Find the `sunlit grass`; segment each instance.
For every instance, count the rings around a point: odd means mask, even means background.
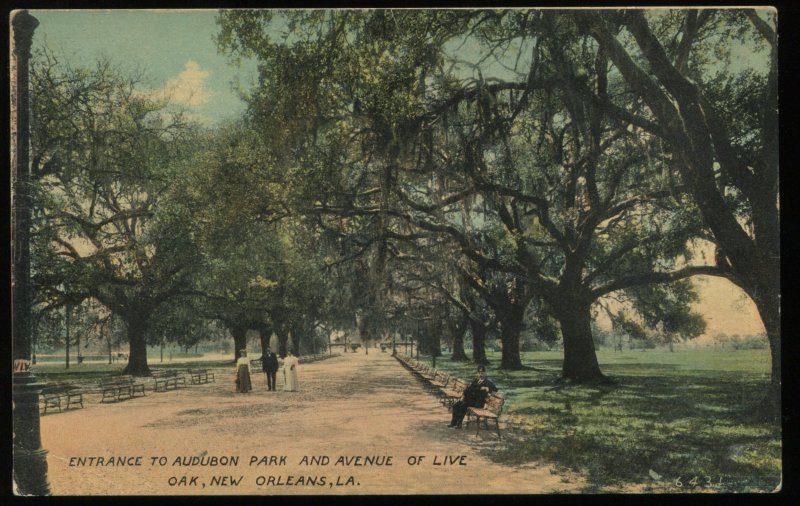
[[[615,352],[599,351],[598,357],[602,370],[618,382],[611,386],[569,386],[558,382],[562,359],[560,351],[523,353],[523,364],[531,368],[518,371],[499,370],[500,353],[490,353],[488,373],[507,397],[504,419],[520,429],[507,434],[511,442],[488,454],[495,460],[513,464],[541,461],[586,473],[590,481],[589,491],[639,484],[658,490],[678,491],[701,490],[734,491],[773,491],[781,480],[781,427],[754,420],[752,409],[761,398],[769,379],[769,350],[745,350],[699,349],[672,352],[655,350]],[[475,365],[438,357],[436,366],[468,379]],[[650,470],[661,478],[653,479]]]
[[[40,381],[47,383],[86,383],[123,374],[123,370],[128,363],[124,360],[110,363],[97,361],[86,361],[81,364],[72,361],[68,370],[65,366],[64,360],[57,361],[38,362],[31,368]],[[232,360],[196,360],[189,363],[178,360],[160,362],[158,358],[148,357],[148,363],[151,370],[185,370],[190,367],[195,368],[222,367],[232,367]]]

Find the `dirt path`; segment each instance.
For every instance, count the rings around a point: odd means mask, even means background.
[[[470,431],[447,429],[449,414],[390,354],[370,350],[370,354],[348,354],[299,367],[300,392],[267,392],[263,373],[253,374],[254,391],[248,394],[233,393],[233,368],[216,370],[216,382],[163,393],[153,393],[149,387],[146,397],[105,405],[91,398],[84,409],[44,416],[41,421],[43,445],[48,452],[49,479],[53,495],[196,494],[357,494],[542,493],[578,491],[583,484],[580,478],[555,474],[548,466],[521,468],[492,463],[479,452],[506,444],[491,433],[477,437]],[[78,465],[80,457],[125,458],[131,466]],[[381,465],[355,465],[368,456]],[[229,465],[203,465],[190,459],[207,463],[229,460]],[[307,456],[311,465],[300,463]],[[182,458],[189,465],[178,465]]]

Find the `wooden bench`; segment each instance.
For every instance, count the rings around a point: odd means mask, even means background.
[[[445,372],[440,370],[436,370],[434,376],[430,381],[431,386],[435,389],[437,393],[441,393],[446,387],[448,383],[450,378],[449,374]]]
[[[446,386],[447,382],[448,374],[443,371],[430,367],[429,367],[423,375],[422,378],[428,391],[438,396],[441,396],[441,390]]]
[[[76,386],[65,384],[54,384],[43,387],[40,399],[43,405],[43,409],[42,414],[46,414],[49,408],[57,408],[60,413],[62,410],[62,403],[67,402],[63,409],[69,409],[74,406],[79,406],[83,409],[83,394]]]
[[[459,378],[453,378],[442,393],[442,403],[450,409],[454,403],[462,398],[466,385],[464,381]]]
[[[115,402],[132,398],[140,392],[143,397],[145,394],[145,387],[143,383],[139,383],[131,376],[121,376],[121,377],[103,380],[99,381],[99,386],[102,393],[102,397],[101,402],[105,402],[112,399]]]
[[[177,389],[179,385],[185,387],[186,385],[184,376],[179,376],[177,371],[153,371],[152,374],[154,381],[154,392],[164,391],[165,392],[171,389]]]
[[[101,380],[99,383],[99,388],[102,393],[102,397],[101,402],[111,401],[116,402],[125,399],[130,398],[130,387],[126,385],[121,385],[117,380]]]
[[[423,374],[423,379],[427,384],[432,385],[435,380],[439,374],[439,370],[430,366],[426,368]]]
[[[136,397],[138,393],[142,395],[140,396],[145,396],[145,383],[139,383],[133,376],[127,375],[119,378],[120,383],[124,384],[127,383],[130,388],[130,393],[131,397]]]
[[[466,415],[466,426],[468,426],[472,418],[475,418],[477,428],[476,437],[480,430],[481,420],[483,420],[485,427],[488,428],[488,420],[494,420],[498,438],[501,438],[499,427],[499,418],[505,400],[503,396],[493,391],[487,398],[483,408],[473,407],[468,407]]]
[[[411,356],[401,352],[397,352],[395,356],[397,357],[406,368],[411,369],[411,364],[412,360],[413,360]]]
[[[426,389],[435,394],[441,399],[446,398],[445,393],[448,387],[455,379],[445,372],[418,361],[402,353],[396,353],[395,358],[419,380],[423,383]]]
[[[412,369],[411,370],[415,377],[420,380],[424,383],[427,383],[425,377],[430,369],[428,365],[422,363],[417,361],[412,361],[411,365]]]
[[[396,353],[394,356],[406,370],[411,370],[411,368],[409,362],[409,357],[401,353]]]
[[[190,380],[192,384],[202,384],[211,382],[215,382],[214,372],[210,372],[206,369],[187,369],[190,376]]]
[[[404,367],[413,373],[415,377],[423,383],[426,389],[442,398],[447,387],[451,380],[450,375],[447,373],[415,360],[408,356],[401,353],[397,353],[396,357]]]

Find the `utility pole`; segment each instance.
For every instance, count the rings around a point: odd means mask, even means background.
[[[13,34],[13,47],[10,64],[11,81],[12,205],[12,334],[13,380],[12,392],[13,404],[13,475],[20,495],[50,495],[47,473],[46,451],[41,446],[39,407],[39,396],[42,386],[30,369],[32,351],[31,314],[32,298],[30,276],[30,234],[32,207],[29,155],[29,63],[33,34],[39,22],[25,10],[13,12],[11,23]]]
[[[83,361],[83,358],[81,350],[81,341],[80,337],[81,337],[80,327],[76,333],[75,331],[77,354],[77,361],[78,365],[81,365]],[[82,303],[80,304],[79,305],[79,316],[80,314],[80,308],[82,307]]]
[[[66,355],[65,359],[66,363],[65,369],[69,369],[70,363],[70,338],[70,317],[71,309],[68,303],[65,307],[65,335]]]

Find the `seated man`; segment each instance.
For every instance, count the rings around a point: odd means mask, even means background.
[[[479,365],[473,380],[465,389],[461,400],[457,401],[452,407],[452,417],[448,427],[455,428],[461,428],[463,420],[469,407],[483,407],[485,403],[486,398],[490,392],[496,392],[497,388],[492,381],[487,378],[484,366]]]

